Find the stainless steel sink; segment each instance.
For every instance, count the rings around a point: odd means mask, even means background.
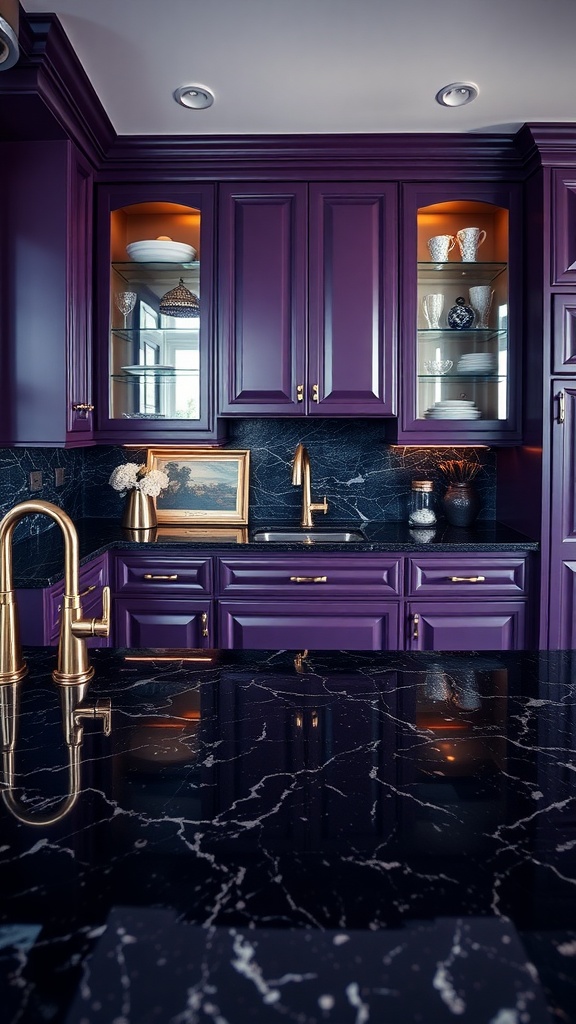
[[[307,545],[335,543],[347,543],[363,541],[365,537],[361,531],[353,529],[348,530],[342,529],[313,529],[309,530],[301,529],[273,529],[269,530],[256,530],[252,536],[253,542],[280,543],[301,543]]]

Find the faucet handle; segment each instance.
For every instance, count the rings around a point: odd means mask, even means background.
[[[83,619],[79,619],[72,622],[70,627],[74,636],[79,637],[83,637],[98,636],[105,637],[109,636],[110,628],[110,610],[111,602],[109,586],[104,586],[102,592],[102,618]]]
[[[104,698],[91,705],[78,705],[74,711],[74,721],[76,726],[81,728],[80,719],[86,719],[93,720],[100,719],[103,723],[103,731],[106,736],[111,735],[111,702],[110,698]]]
[[[310,504],[310,511],[316,511],[323,512],[325,515],[327,512],[329,507],[327,502],[326,495],[322,502],[316,502]]]

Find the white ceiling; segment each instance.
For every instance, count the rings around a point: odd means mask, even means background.
[[[232,134],[510,131],[527,121],[576,122],[576,0],[382,0],[51,0],[21,0],[26,12],[57,14],[118,135]],[[442,86],[459,80],[477,83],[481,91],[476,102],[460,108],[442,108],[433,97]],[[178,106],[171,95],[177,87],[192,83],[208,86],[216,96],[212,108],[196,111]]]

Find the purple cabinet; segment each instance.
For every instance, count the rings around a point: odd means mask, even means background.
[[[132,647],[189,648],[207,648],[216,646],[211,596],[213,587],[213,566],[211,556],[186,555],[179,552],[163,551],[150,554],[118,552],[115,557],[115,595],[113,603],[116,646]]]
[[[395,413],[396,245],[396,187],[392,185],[369,186],[359,183],[290,185],[253,184],[220,186],[220,254],[219,258],[221,379],[219,411],[226,415],[319,415],[352,416],[389,415]]]
[[[92,260],[92,169],[69,141],[47,141],[5,143],[1,151],[4,218],[2,232],[3,259],[2,305],[6,313],[2,327],[4,351],[0,445],[80,445],[92,442],[93,424],[91,314]]]
[[[212,606],[210,601],[161,597],[151,598],[131,596],[117,598],[114,603],[115,642],[118,647],[140,648],[191,649],[209,648],[214,646],[212,639]]]
[[[17,593],[21,642],[26,645],[34,646],[57,645],[59,641],[60,615],[64,585],[63,580],[46,589],[19,589]],[[79,574],[79,587],[84,619],[100,618],[102,614],[102,589],[109,583],[108,555],[104,554],[81,567]],[[111,636],[90,638],[86,641],[89,647],[108,647],[114,644],[113,624],[111,624]]]
[[[554,374],[570,373],[573,377],[576,371],[576,294],[567,295],[555,294],[552,298],[552,326],[553,348],[552,358]]]
[[[226,649],[293,649],[308,648],[322,650],[398,650],[398,603],[386,604],[362,601],[354,602],[332,600],[322,601],[303,598],[299,600],[238,601],[220,600],[219,605],[219,646]]]
[[[217,439],[220,431],[213,412],[215,387],[213,269],[214,247],[214,185],[170,183],[135,184],[98,184],[96,195],[97,254],[95,312],[98,384],[95,433],[99,442],[165,442],[187,444]],[[132,245],[149,246],[136,253]],[[157,242],[169,250],[158,251]]]
[[[520,439],[522,273],[520,261],[522,250],[521,189],[514,185],[469,184],[456,183],[452,185],[405,184],[402,194],[403,222],[401,226],[402,272],[399,333],[401,338],[400,365],[401,391],[397,441],[413,444],[477,443],[516,444]],[[479,243],[473,256],[456,241],[463,231],[477,228]],[[451,238],[449,251],[435,256],[428,243],[438,235]],[[462,322],[453,315],[459,300],[473,312]],[[454,402],[465,402],[460,418],[455,413]]]
[[[553,169],[551,186],[554,227],[552,242],[551,285],[576,284],[576,171],[571,168]]]
[[[442,553],[434,555],[414,555],[408,559],[407,582],[409,601],[406,611],[406,648],[411,650],[516,650],[525,648],[528,574],[527,556],[511,554]]]
[[[547,638],[550,649],[571,649],[576,643],[576,435],[576,381],[552,381],[551,403],[554,410],[552,433],[552,478],[555,486],[551,489],[550,522],[550,564],[542,594],[543,608],[543,626],[547,628]]]
[[[487,600],[483,602],[454,602],[432,601],[411,602],[408,611],[409,634],[407,638],[407,645],[409,650],[460,651],[485,650],[514,650],[523,649],[525,645],[525,623],[526,603],[522,601],[502,602]]]

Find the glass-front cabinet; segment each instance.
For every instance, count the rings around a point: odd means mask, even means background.
[[[129,189],[104,189],[100,197],[99,216],[110,245],[102,245],[101,280],[106,283],[101,292],[98,337],[105,342],[105,365],[101,366],[99,435],[148,440],[194,441],[213,437],[212,279],[213,199],[210,186],[196,192],[173,191],[156,198],[149,186]]]
[[[399,439],[424,442],[517,443],[519,416],[518,400],[520,373],[514,339],[519,331],[517,308],[520,292],[518,256],[521,250],[513,189],[503,192],[475,186],[462,195],[462,187],[451,192],[406,186],[405,207],[403,321],[403,397]]]

